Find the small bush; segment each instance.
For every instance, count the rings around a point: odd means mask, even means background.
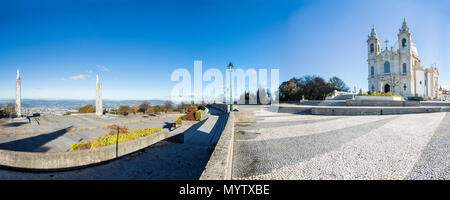
[[[194,121],[196,120],[195,115],[196,111],[198,110],[196,106],[192,106],[190,107],[189,107],[187,112],[186,115],[185,114],[182,118],[183,120]]]
[[[109,125],[107,128],[111,131],[106,135],[114,135],[122,133],[128,133],[128,128],[125,126],[120,126],[113,124],[114,125]]]
[[[118,114],[123,115],[127,115],[132,111],[130,106],[128,105],[122,105],[118,108],[117,112]]]
[[[78,109],[78,112],[81,113],[95,113],[95,111],[96,111],[94,106],[90,104],[86,105]]]
[[[390,92],[386,93],[382,92],[370,91],[366,94],[362,94],[361,96],[387,96],[398,97],[402,97],[398,95]]]
[[[80,150],[89,149],[90,149],[91,145],[90,142],[80,142],[82,143],[74,144],[70,147],[70,151]]]
[[[181,125],[182,121],[182,116],[181,116],[176,120],[175,124],[180,125]]]
[[[201,120],[201,115],[203,111],[204,110],[199,110],[195,112],[195,120],[197,121],[201,121],[202,119]]]

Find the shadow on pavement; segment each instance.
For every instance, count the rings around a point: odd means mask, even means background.
[[[57,131],[56,131],[46,134],[42,134],[35,136],[25,138],[12,141],[3,143],[0,144],[0,149],[5,150],[17,151],[28,152],[47,152],[49,149],[49,147],[44,147],[45,144],[65,134],[67,131],[66,129],[62,129]]]

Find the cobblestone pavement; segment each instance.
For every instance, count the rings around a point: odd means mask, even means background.
[[[255,110],[256,123],[246,124],[235,123],[235,138],[233,168],[233,179],[446,179],[450,179],[450,113],[443,112],[439,113],[396,115],[364,116],[320,116],[270,112],[263,109]]]

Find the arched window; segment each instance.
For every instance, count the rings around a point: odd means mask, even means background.
[[[372,85],[371,90],[371,91],[375,91],[374,86],[375,85]]]
[[[402,41],[402,47],[406,47],[407,43],[406,45],[407,42],[405,38],[403,38]]]
[[[371,66],[370,70],[370,74],[373,78],[374,74],[374,68],[375,67]]]
[[[406,92],[407,87],[405,83],[403,87],[404,89]]]
[[[407,67],[406,63],[403,63],[403,72],[402,70],[403,74],[405,74],[407,73]]]
[[[372,42],[370,45],[370,52],[373,53],[374,51],[374,44]]]
[[[387,60],[384,65],[384,73],[390,73],[390,64]]]

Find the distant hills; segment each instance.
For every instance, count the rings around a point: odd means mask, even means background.
[[[95,100],[50,100],[30,99],[22,99],[22,106],[25,107],[63,107],[77,109],[85,105],[90,104],[95,105]],[[153,105],[163,105],[167,100],[103,100],[103,108],[116,108],[122,105],[139,105],[145,101]],[[15,103],[15,99],[11,99],[1,100],[0,98],[0,104],[5,106],[9,103]]]

